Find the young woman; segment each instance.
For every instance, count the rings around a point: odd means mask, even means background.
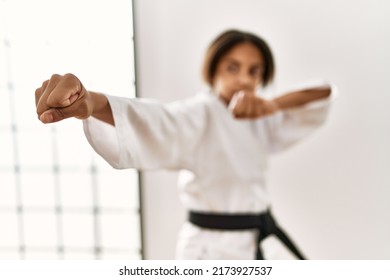
[[[205,57],[203,75],[211,90],[184,100],[163,104],[153,100],[120,98],[86,90],[78,78],[71,74],[54,75],[36,90],[36,102],[38,118],[44,123],[52,123],[71,117],[82,118],[87,139],[97,153],[115,168],[136,168],[141,170],[170,169],[181,170],[179,181],[179,191],[182,202],[189,211],[189,221],[184,224],[180,234],[177,249],[177,259],[264,259],[260,243],[266,236],[275,235],[299,258],[303,259],[302,255],[277,225],[271,215],[265,180],[268,155],[284,150],[324,123],[334,91],[331,85],[323,84],[289,92],[271,100],[265,99],[255,94],[263,87],[272,82],[275,67],[271,51],[266,42],[254,34],[230,29],[217,37],[210,46]]]

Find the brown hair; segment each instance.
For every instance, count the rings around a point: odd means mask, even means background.
[[[261,85],[265,86],[269,84],[272,80],[274,76],[275,68],[273,56],[271,50],[266,42],[258,36],[251,33],[239,31],[240,30],[228,30],[219,35],[210,45],[207,49],[203,65],[203,78],[206,83],[212,86],[214,77],[216,70],[218,64],[221,58],[235,46],[241,43],[247,42],[251,43],[258,48],[259,52],[263,55],[265,62],[265,66],[262,78],[263,84]]]

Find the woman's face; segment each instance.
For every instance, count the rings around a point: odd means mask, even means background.
[[[244,91],[251,94],[255,94],[256,88],[258,86],[262,83],[262,79],[264,68],[264,59],[258,48],[248,42],[238,44],[234,47],[222,57],[217,66],[214,78],[213,79],[213,89],[220,97],[228,103],[236,92],[240,91]]]

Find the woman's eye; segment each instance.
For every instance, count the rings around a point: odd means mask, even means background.
[[[235,65],[230,65],[227,67],[227,71],[231,73],[236,73],[238,71],[238,67]]]
[[[255,69],[251,69],[250,73],[252,76],[256,76],[256,77],[261,75],[262,73],[262,72],[260,68],[253,68]]]

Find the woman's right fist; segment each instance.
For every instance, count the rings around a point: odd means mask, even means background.
[[[44,123],[51,123],[60,121],[67,118],[74,117],[81,119],[85,119],[91,116],[93,110],[92,105],[91,95],[84,87],[80,81],[75,75],[71,74],[60,75],[54,74],[48,81],[43,82],[42,86],[35,91],[35,99],[38,118]]]

